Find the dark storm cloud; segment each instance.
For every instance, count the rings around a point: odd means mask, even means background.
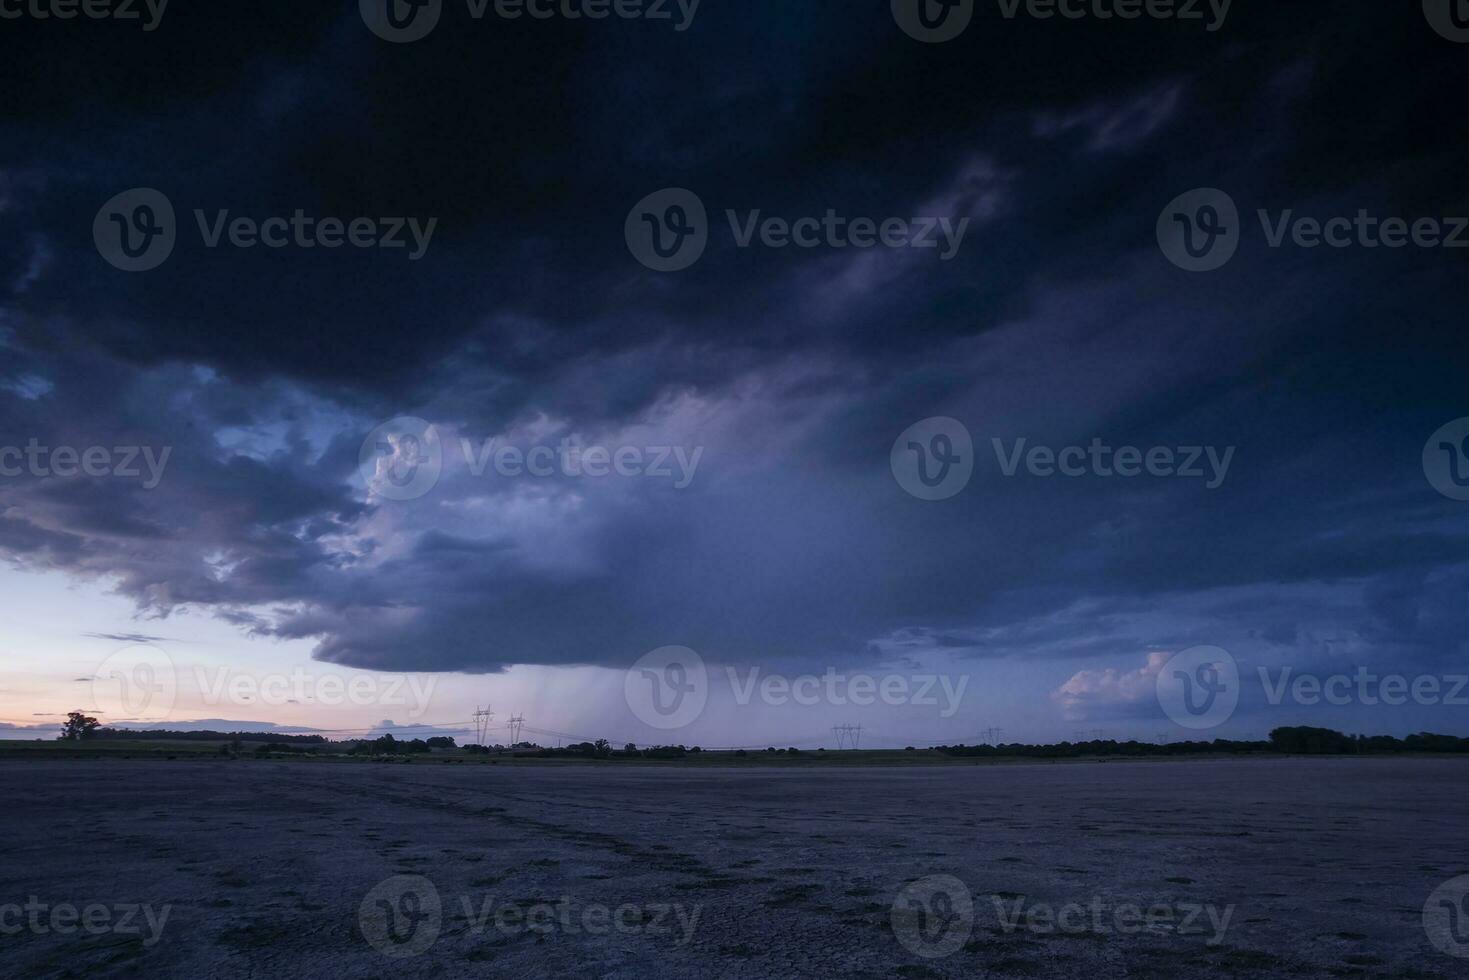
[[[178,642],[170,638],[140,633],[86,633],[81,635],[91,638],[102,639],[123,643],[144,644]],[[91,677],[85,680],[91,681]]]
[[[1451,252],[1273,251],[1253,233],[1229,267],[1204,277],[1175,270],[1153,243],[1154,219],[1173,195],[1202,184],[1230,188],[1249,224],[1256,206],[1325,214],[1463,214],[1451,102],[1466,59],[1405,10],[1236,9],[1217,37],[1157,23],[1064,25],[983,18],[957,42],[919,46],[895,30],[884,8],[822,2],[706,5],[695,28],[677,37],[624,24],[478,23],[406,47],[378,43],[350,10],[302,13],[274,3],[206,12],[180,8],[154,39],[26,26],[6,79],[36,94],[3,110],[0,416],[13,443],[171,446],[171,464],[155,490],[115,479],[0,481],[0,553],[21,565],[105,579],[154,617],[195,605],[256,634],[316,640],[321,659],[376,668],[495,670],[514,663],[615,663],[675,642],[728,661],[847,663],[915,651],[991,657],[1121,658],[1224,634],[1314,656],[1337,626],[1368,654],[1430,661],[1463,654],[1466,513],[1425,484],[1417,457],[1428,434],[1464,409],[1463,260]],[[135,184],[165,189],[188,227],[192,212],[438,217],[441,227],[421,262],[384,251],[206,250],[194,235],[157,271],[128,276],[99,261],[89,234],[100,203]],[[777,216],[950,214],[972,220],[957,256],[734,248],[725,209]],[[1114,445],[1237,447],[1228,479],[1215,491],[1185,480],[1002,478],[990,441],[1083,445],[1097,436]],[[706,455],[686,490],[647,478],[533,480],[469,472],[458,440],[546,444],[574,435],[587,444],[702,447]],[[407,413],[439,423],[451,461],[433,493],[404,503],[367,495],[357,472],[359,444],[376,422]],[[621,240],[627,208],[661,186],[693,187],[709,207],[715,239],[699,264],[673,277],[638,266]],[[937,504],[908,497],[887,471],[892,440],[912,422],[942,414],[965,421],[980,462],[965,493]]]

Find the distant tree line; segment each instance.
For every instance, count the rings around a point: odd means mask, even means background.
[[[1327,729],[1307,727],[1289,727],[1274,729],[1270,734],[1271,746],[1275,751],[1299,754],[1387,754],[1408,752],[1425,753],[1458,753],[1469,752],[1469,738],[1427,733],[1414,734],[1402,739],[1390,736],[1351,736]]]
[[[330,740],[320,735],[290,735],[266,732],[171,731],[162,729],[136,730],[102,727],[88,737],[95,739],[124,740],[219,741],[325,744]]]
[[[1071,758],[1084,756],[1155,757],[1207,754],[1245,754],[1260,753],[1320,755],[1383,754],[1410,752],[1469,752],[1469,738],[1423,733],[1405,737],[1348,735],[1328,729],[1299,726],[1275,728],[1266,741],[1216,739],[1208,741],[1182,741],[1159,744],[1135,741],[1096,740],[1043,745],[1010,744],[992,745],[935,745],[936,751],[955,757],[988,757]]]
[[[607,739],[599,739],[594,741],[575,743],[563,747],[551,748],[534,746],[534,757],[543,758],[635,759],[675,759],[703,752],[700,746],[688,747],[681,745],[651,746],[639,749],[634,743],[626,743],[621,750],[614,749]]]
[[[1276,727],[1265,741],[1219,739],[1163,743],[1099,740],[1033,745],[1020,743],[934,746],[935,751],[953,757],[1005,758],[1154,757],[1211,754],[1259,754],[1350,755],[1410,753],[1469,753],[1469,738],[1429,733],[1414,734],[1406,737],[1349,735],[1333,730],[1308,726]],[[400,740],[390,733],[375,738],[332,743],[322,735],[288,735],[265,732],[173,731],[162,729],[136,730],[101,727],[97,719],[73,710],[58,737],[62,740],[172,740],[225,742],[221,754],[239,754],[244,742],[258,743],[255,754],[314,752],[317,747],[333,744],[342,745],[353,755],[404,756],[430,753],[434,749],[460,748],[450,736]],[[667,745],[641,748],[630,742],[618,751],[605,738],[548,749],[525,741],[513,747],[543,758],[629,759],[678,759],[703,752],[699,746]],[[492,748],[472,743],[461,748],[468,754],[488,754]],[[793,756],[801,751],[794,747],[782,750]],[[748,755],[742,748],[733,753],[740,758]],[[769,754],[783,751],[771,747],[764,751]]]
[[[451,748],[454,740],[424,739],[401,740],[396,738],[390,732],[375,739],[366,739],[358,741],[348,752],[352,755],[402,755],[425,754],[431,751],[436,746],[430,743],[446,741]]]
[[[267,732],[221,732],[206,730],[177,731],[162,729],[124,729],[100,726],[99,720],[78,711],[69,712],[58,740],[158,740],[183,741],[275,742],[325,744],[329,740],[320,735],[290,735]]]

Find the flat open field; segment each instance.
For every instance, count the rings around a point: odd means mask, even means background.
[[[1469,964],[1430,943],[1422,910],[1437,886],[1469,871],[1469,764],[1453,759],[1280,759],[1057,765],[761,769],[638,766],[441,766],[331,765],[281,761],[0,761],[0,972],[7,976],[292,977],[927,977],[1464,977]]]

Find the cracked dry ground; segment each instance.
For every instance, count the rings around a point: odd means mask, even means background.
[[[147,903],[170,911],[160,936],[39,932],[0,934],[5,976],[372,977],[1011,977],[1457,977],[1467,965],[1432,948],[1422,925],[1423,904],[1436,885],[1469,870],[1464,844],[1469,765],[1453,759],[1278,759],[903,768],[703,768],[630,765],[385,765],[282,761],[47,761],[1,763],[0,903]],[[1225,935],[1084,930],[1064,933],[1005,928],[1001,913],[1022,897],[1025,904],[1234,906]],[[951,874],[973,894],[973,927],[955,952],[931,958],[918,955],[894,933],[892,906],[907,882]],[[372,889],[397,876],[425,876],[441,901],[437,937],[418,955],[388,958],[365,939],[359,912]],[[565,902],[573,926],[527,931],[499,912]],[[619,929],[582,929],[583,912],[630,905]]]

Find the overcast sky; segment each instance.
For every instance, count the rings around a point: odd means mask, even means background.
[[[938,44],[909,37],[884,1],[709,0],[671,20],[475,17],[451,0],[430,35],[406,44],[376,37],[354,4],[177,2],[150,31],[126,22],[22,18],[0,30],[0,447],[13,447],[0,491],[0,720],[25,737],[73,707],[95,708],[90,680],[106,657],[135,642],[162,649],[185,678],[164,722],[210,719],[338,730],[421,722],[458,730],[482,702],[546,732],[692,744],[832,744],[831,726],[859,722],[893,744],[975,740],[992,725],[1019,739],[1182,736],[1154,691],[1167,657],[1200,644],[1228,650],[1242,675],[1240,709],[1208,735],[1257,736],[1279,723],[1319,723],[1365,732],[1469,731],[1469,704],[1271,704],[1258,671],[1447,678],[1469,672],[1469,503],[1453,495],[1459,420],[1469,415],[1466,252],[1441,243],[1369,247],[1357,217],[1435,220],[1447,240],[1468,208],[1462,114],[1469,46],[1439,35],[1416,4],[1233,3],[1224,21],[1039,19],[981,2],[967,30]],[[437,677],[430,708],[201,700],[197,671]],[[751,668],[760,676],[941,677],[963,695],[939,705],[738,702]],[[671,644],[696,650],[708,672],[709,707],[683,729],[651,729],[625,696],[624,669]],[[1159,240],[1174,201],[1199,187],[1226,193],[1237,250],[1220,268],[1189,272]],[[153,269],[126,272],[99,252],[97,229],[144,219],[133,189],[155,188],[174,210],[172,252]],[[673,222],[665,187],[696,195],[705,251],[680,271],[651,269],[631,241],[646,215]],[[914,483],[912,466],[937,466],[960,432],[968,480],[940,500]],[[236,244],[230,222],[295,217],[280,246]],[[1343,248],[1297,241],[1299,219],[1354,218]],[[852,245],[859,216],[939,243]],[[405,247],[324,246],[328,216]],[[807,221],[809,248],[760,231],[765,218]],[[1071,474],[1027,463],[1036,446],[1066,455]],[[90,475],[55,448],[104,449]],[[1155,463],[1118,476],[1119,446]],[[1200,475],[1157,475],[1194,457]]]

